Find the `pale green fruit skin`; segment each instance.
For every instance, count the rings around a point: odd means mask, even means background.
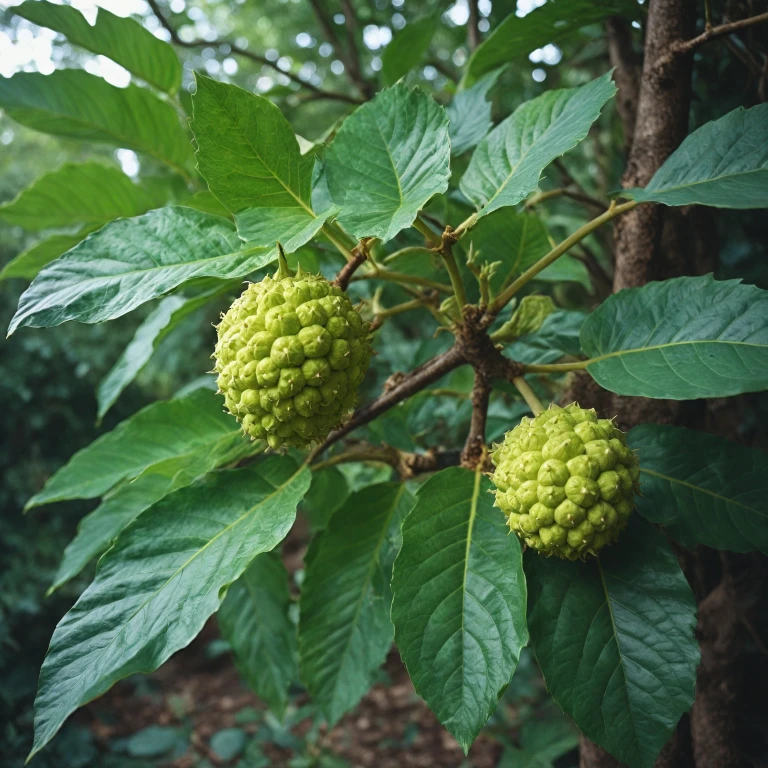
[[[223,316],[217,328],[218,338],[214,355],[219,390],[224,394],[226,407],[241,423],[246,434],[266,441],[273,450],[289,446],[301,448],[324,439],[354,406],[357,390],[365,375],[373,352],[369,343],[370,324],[365,322],[343,291],[320,276],[300,272],[295,276],[267,278],[250,285]]]
[[[599,419],[594,409],[582,409],[575,403],[564,408],[554,405],[534,418],[523,418],[520,424],[505,435],[503,443],[495,447],[492,458],[495,469],[491,479],[495,486],[496,505],[507,515],[509,527],[529,546],[541,553],[571,560],[583,559],[615,541],[634,510],[634,494],[638,492],[639,465],[637,457],[626,445],[625,435],[608,419]]]

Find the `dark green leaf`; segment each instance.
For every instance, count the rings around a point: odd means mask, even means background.
[[[439,15],[433,15],[414,21],[409,22],[402,30],[396,33],[391,41],[386,47],[381,58],[383,79],[386,85],[392,85],[421,62],[440,23]]]
[[[162,461],[176,459],[204,448],[208,449],[218,440],[230,438],[240,430],[232,417],[223,412],[220,399],[208,390],[202,389],[177,399],[157,402],[146,407],[77,453],[49,479],[44,488],[27,503],[26,509],[57,501],[76,498],[91,498],[100,496],[122,480],[135,477],[149,467]]]
[[[153,207],[153,201],[140,187],[135,184],[118,168],[98,161],[90,161],[83,163],[66,163],[57,169],[39,178],[23,191],[13,200],[0,206],[0,218],[31,231],[76,225],[99,225],[116,218],[137,216]]]
[[[50,74],[20,72],[7,79],[0,78],[0,105],[12,119],[35,130],[85,141],[106,143],[146,153],[189,177],[192,154],[189,137],[172,105],[158,98],[149,90],[130,85],[126,88],[117,88],[98,77],[81,70],[58,70]]]
[[[357,237],[378,237],[386,242],[413,222],[418,212],[432,196],[447,190],[450,173],[450,142],[448,134],[448,119],[444,109],[423,91],[399,84],[381,92],[371,101],[358,108],[341,126],[326,153],[326,170],[329,191],[333,202],[340,207],[339,222]]]
[[[42,268],[68,251],[84,239],[96,227],[90,226],[72,235],[54,235],[38,242],[9,261],[0,272],[0,280],[15,278],[21,278],[30,280],[36,276]]]
[[[112,222],[42,270],[21,298],[18,309],[9,328],[9,335],[19,327],[52,327],[71,320],[89,323],[103,322],[126,314],[147,301],[160,297],[185,282],[200,277],[233,278],[243,276],[271,262],[276,256],[274,248],[245,247],[238,237],[231,222],[220,217],[183,207],[172,206],[155,210],[133,219],[120,219]]]
[[[480,209],[480,217],[500,208],[517,204],[535,190],[544,169],[555,159],[570,150],[586,137],[590,127],[598,117],[604,104],[615,94],[616,88],[612,81],[612,72],[608,73],[582,87],[549,91],[523,104],[480,142],[460,183],[462,192]]]
[[[301,596],[300,611],[299,648],[302,680],[331,725],[357,704],[372,683],[373,675],[385,659],[392,642],[393,630],[389,614],[391,599],[390,585],[392,564],[400,545],[400,524],[415,501],[403,484],[389,483],[370,486],[352,495],[330,519],[328,527],[311,545]]]
[[[675,539],[692,549],[701,543],[714,548],[742,552],[758,550],[768,555],[768,454],[733,443],[713,434],[665,425],[644,424],[634,428],[628,435],[629,445],[639,453],[641,474],[641,494],[638,498],[639,512],[652,522],[662,524]]]
[[[99,9],[93,26],[76,8],[35,0],[28,0],[13,8],[13,13],[41,26],[47,27],[65,35],[69,42],[97,54],[101,54],[113,60],[138,77],[163,91],[174,94],[181,84],[181,64],[172,47],[155,36],[134,19],[116,16],[104,8]]]
[[[97,389],[98,419],[101,420],[131,381],[135,378],[149,360],[160,341],[178,325],[188,315],[215,299],[231,291],[236,293],[240,286],[235,282],[225,284],[195,296],[170,295],[160,302],[153,312],[149,314],[136,331],[135,335],[115,364],[101,381]]]
[[[586,319],[581,332],[581,348],[590,359],[586,368],[600,385],[618,394],[673,399],[689,399],[725,396],[768,389],[768,292],[735,280],[715,281],[710,274],[699,277],[683,277],[652,283],[640,288],[624,290],[611,297]]]
[[[41,673],[35,708],[35,742],[30,756],[37,752],[53,737],[67,717],[81,705],[105,693],[115,682],[132,674],[151,672],[195,637],[211,614],[218,610],[227,587],[239,578],[256,555],[273,549],[286,535],[294,520],[296,507],[309,485],[309,470],[286,457],[274,456],[248,468],[215,473],[158,501],[123,531],[114,546],[99,562],[96,578],[56,628]]]
[[[504,68],[500,67],[496,70],[487,74],[471,87],[467,89],[459,91],[448,106],[446,111],[450,120],[449,131],[451,142],[452,154],[457,156],[476,146],[487,134],[493,125],[491,115],[491,104],[487,97],[497,81]]]
[[[68,544],[49,593],[53,592],[81,572],[89,562],[103,553],[126,526],[157,501],[172,491],[190,484],[212,470],[264,450],[264,444],[245,441],[233,422],[230,433],[212,434],[200,447],[192,447],[176,456],[153,463],[133,480],[119,485],[105,496],[100,505],[81,520],[75,538]],[[211,403],[201,397],[207,410]]]
[[[313,472],[311,486],[303,501],[302,508],[309,518],[312,533],[325,529],[331,516],[346,502],[350,492],[346,479],[338,467],[331,466],[325,469],[318,470]]]
[[[579,338],[581,328],[587,317],[586,313],[569,310],[558,310],[546,318],[541,328],[536,333],[521,338],[507,348],[510,358],[528,364],[543,364],[552,363],[567,355],[578,356],[581,350]]]
[[[167,754],[176,746],[179,740],[179,734],[177,729],[165,726],[151,725],[132,735],[128,740],[126,747],[127,752],[131,757],[146,758],[159,757]]]
[[[417,503],[402,525],[403,545],[394,565],[392,617],[396,642],[416,690],[466,751],[497,706],[498,699],[511,678],[528,637],[525,618],[526,589],[519,541],[508,533],[503,514],[493,506],[489,481],[480,473],[458,468],[449,468],[434,475],[418,490]]]
[[[582,27],[598,22],[612,15],[637,15],[637,4],[631,0],[549,0],[541,7],[536,8],[521,18],[513,13],[506,17],[474,52],[467,65],[465,80],[471,83],[485,73],[507,62],[524,60],[536,49],[572,36],[574,32]]]
[[[199,170],[208,183],[211,191],[234,215],[241,237],[255,245],[272,246],[279,240],[287,252],[292,252],[309,241],[336,210],[329,209],[319,216],[313,212],[310,200],[315,159],[313,155],[302,157],[293,129],[277,107],[265,97],[250,93],[236,86],[222,83],[197,75],[192,127],[198,147],[197,156]]]
[[[525,567],[530,589],[529,627],[534,648],[547,685],[554,698],[585,735],[632,768],[651,768],[663,744],[669,739],[681,715],[689,709],[693,701],[699,650],[694,634],[696,619],[696,601],[664,535],[636,516],[618,542],[595,558],[575,563],[540,556],[530,549],[525,555]]]
[[[578,746],[579,742],[578,733],[571,723],[562,715],[558,718],[555,713],[547,713],[547,718],[539,720],[532,719],[525,722],[520,729],[520,739],[521,749],[506,747],[497,768],[552,768],[557,760]]]
[[[298,679],[296,626],[290,620],[288,610],[291,603],[288,574],[278,550],[257,556],[238,580],[231,585],[217,616],[223,635],[230,643],[238,669],[248,684],[279,718],[283,716],[288,699],[288,689],[291,682]]]
[[[248,736],[246,732],[238,728],[228,728],[215,732],[211,738],[210,743],[211,748],[222,761],[230,761],[242,753],[248,742]]]
[[[621,195],[641,202],[652,201],[674,206],[697,204],[726,208],[747,209],[768,207],[768,104],[760,104],[750,109],[738,108],[718,120],[707,123],[692,133],[664,163],[644,189],[622,190]]]

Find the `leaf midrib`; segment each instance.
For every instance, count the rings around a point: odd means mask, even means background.
[[[737,500],[729,498],[703,487],[694,485],[685,481],[654,471],[640,465],[640,472],[659,478],[668,482],[680,485],[693,491],[707,495],[726,503],[738,506],[750,512],[753,512],[768,518],[768,511],[763,511],[756,507],[752,507]]]
[[[635,354],[680,346],[708,344],[719,344],[745,346],[768,350],[768,345],[739,341],[722,340],[718,339],[710,340],[693,340],[677,342],[673,342],[645,347],[641,347],[624,350],[620,350],[590,358],[585,363],[585,367],[588,367],[594,363],[615,357],[631,354]]]
[[[704,179],[686,184],[679,184],[675,186],[668,187],[650,188],[650,184],[647,188],[641,188],[642,192],[659,193],[658,194],[688,189],[702,184],[706,184],[720,181],[726,179],[732,179],[748,175],[754,173],[768,173],[768,167],[757,168],[730,174],[729,175],[723,174],[719,176]]]

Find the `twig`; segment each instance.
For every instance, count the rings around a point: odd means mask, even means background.
[[[432,250],[440,255],[444,262],[450,277],[453,290],[460,312],[467,303],[467,297],[459,269],[452,250],[453,245],[456,241],[451,226],[446,226],[442,236],[437,235],[421,217],[417,216],[413,224],[414,228],[424,235],[428,245],[432,246]]]
[[[182,40],[170,22],[164,15],[157,0],[147,0],[151,9],[163,28],[167,30],[173,43],[179,47],[194,48],[228,46],[233,54],[243,57],[270,68],[312,92],[317,99],[335,100],[355,104],[363,103],[364,99],[335,91],[324,90],[288,71],[284,71],[274,62],[265,57],[247,50],[228,40],[218,40],[210,41],[199,39],[188,41]]]
[[[488,309],[488,313],[491,317],[495,317],[514,295],[525,285],[544,269],[564,254],[571,248],[601,226],[617,216],[636,207],[638,203],[634,201],[617,205],[613,204],[606,212],[584,225],[554,248],[545,256],[533,265],[501,292]]]
[[[350,282],[369,279],[379,279],[399,283],[419,285],[433,289],[443,293],[449,294],[453,292],[453,288],[449,285],[436,282],[426,278],[388,270],[377,269],[363,274],[354,275]]]
[[[476,371],[471,399],[473,408],[469,432],[461,456],[461,466],[473,470],[481,463],[485,463],[487,456],[485,449],[485,435],[487,416],[491,390],[490,383],[482,371]]]
[[[355,272],[368,258],[368,240],[363,240],[351,252],[352,258],[342,268],[338,273],[334,283],[339,286],[342,290],[346,290]]]
[[[402,376],[399,381],[373,401],[355,412],[346,424],[334,432],[317,448],[311,453],[310,460],[319,455],[329,447],[357,428],[369,422],[396,405],[466,362],[460,348],[456,345],[444,353],[428,361],[409,373]]]
[[[530,199],[526,202],[524,207],[527,209],[531,208],[547,200],[563,196],[570,198],[585,205],[596,209],[602,212],[607,210],[607,206],[597,199],[579,191],[570,190],[566,188],[557,188],[555,189],[546,191]]]
[[[670,45],[668,55],[664,57],[665,61],[670,60],[673,56],[687,53],[699,46],[713,39],[731,34],[742,29],[764,22],[768,21],[768,12],[762,14],[713,27],[708,28],[700,35],[694,38],[683,41],[679,41]]]
[[[349,45],[348,65],[351,79],[366,97],[369,99],[373,96],[375,90],[371,83],[366,80],[362,73],[358,43],[358,37],[359,23],[351,0],[342,0],[342,6],[346,20],[347,37]]]
[[[543,406],[524,377],[520,376],[512,379],[512,382],[527,404],[535,416],[542,413],[544,409]]]
[[[429,472],[434,472],[447,467],[456,465],[459,461],[459,455],[457,451],[438,451],[431,449],[424,454],[402,451],[388,445],[374,446],[367,443],[359,443],[348,448],[344,451],[323,461],[312,464],[312,470],[317,471],[344,463],[363,462],[367,461],[387,464],[395,469],[402,479],[408,479]]]

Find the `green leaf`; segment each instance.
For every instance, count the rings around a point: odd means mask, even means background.
[[[102,380],[97,388],[98,416],[99,423],[123,391],[134,379],[150,359],[157,346],[184,318],[213,300],[227,293],[237,290],[238,286],[233,282],[217,287],[195,296],[172,295],[163,299],[154,310],[145,319],[137,329],[132,340],[114,365]]]
[[[212,193],[233,213],[242,238],[257,245],[272,246],[279,240],[287,252],[292,252],[312,239],[335,209],[329,209],[319,216],[313,212],[310,200],[315,159],[313,155],[302,157],[293,129],[277,107],[268,99],[235,86],[221,83],[197,74],[197,91],[193,98],[194,116],[191,124],[197,145],[198,166]]]
[[[557,760],[578,746],[579,742],[578,732],[564,716],[547,712],[546,719],[538,720],[534,719],[528,720],[521,726],[519,739],[522,749],[507,747],[504,752],[497,768],[553,768]]]
[[[474,473],[461,468],[450,468],[433,475],[417,492],[417,503],[402,525],[403,545],[394,565],[392,618],[395,628],[395,639],[416,690],[466,751],[494,710],[518,663],[520,654],[528,639],[526,624],[526,589],[520,545],[516,537],[510,536],[502,513],[493,507],[489,481],[479,471]]]
[[[139,78],[167,93],[175,94],[181,83],[181,64],[172,47],[155,36],[134,19],[116,16],[104,8],[98,10],[94,25],[89,24],[84,15],[71,6],[57,5],[37,0],[27,0],[20,5],[13,7],[12,12],[38,25],[47,27],[63,34],[69,42],[97,54],[101,54],[111,59]]]
[[[313,471],[311,486],[303,501],[302,508],[309,520],[312,533],[325,529],[331,516],[345,503],[350,493],[348,485],[345,477],[338,467],[332,466],[325,469]]]
[[[356,237],[377,237],[387,241],[412,224],[418,212],[433,195],[446,191],[450,174],[450,142],[448,132],[448,119],[444,109],[423,91],[399,84],[382,91],[371,101],[361,106],[343,122],[326,153],[326,171],[329,191],[333,202],[340,207],[339,222]]]
[[[542,220],[534,213],[518,213],[514,211],[504,210],[482,218],[461,241],[467,250],[471,244],[473,250],[479,253],[478,261],[488,263],[499,262],[499,266],[491,278],[490,285],[494,293],[498,293],[508,286],[517,277],[547,254],[552,247],[546,227]],[[564,255],[536,276],[537,280],[556,283],[568,281],[579,282],[589,288],[591,284],[585,265],[573,257]]]
[[[388,483],[369,486],[349,497],[343,507],[333,514],[326,529],[312,544],[306,559],[306,571],[301,593],[299,639],[301,679],[331,726],[358,703],[372,683],[375,672],[384,661],[392,643],[393,629],[389,614],[391,599],[390,582],[393,561],[400,545],[400,524],[415,501],[404,484]]]
[[[160,297],[187,281],[201,277],[230,278],[241,277],[273,261],[277,256],[274,248],[244,247],[230,221],[214,215],[179,206],[169,206],[132,219],[120,219],[110,223],[42,270],[21,298],[17,312],[9,326],[9,335],[20,327],[52,327],[71,320],[88,323],[103,322],[126,314],[147,301]]]
[[[480,142],[460,183],[461,190],[480,210],[479,216],[484,216],[500,208],[517,204],[535,190],[544,169],[555,159],[570,150],[586,137],[590,127],[598,117],[604,104],[617,92],[612,80],[612,71],[582,87],[549,91],[523,104]]]
[[[400,31],[396,33],[391,41],[385,48],[381,58],[383,80],[386,85],[392,85],[421,62],[440,23],[440,14],[426,17],[410,22]]]
[[[450,121],[449,130],[451,142],[452,154],[458,156],[477,145],[487,134],[492,127],[491,104],[487,98],[489,93],[495,85],[505,67],[501,67],[487,74],[471,87],[458,92],[446,109]]]
[[[599,557],[575,563],[540,556],[530,549],[525,556],[525,569],[530,589],[530,608],[528,621],[532,642],[549,691],[562,709],[571,716],[582,732],[631,768],[650,768],[681,717],[692,705],[699,651],[694,634],[697,603],[664,535],[636,516],[617,544],[604,550]]]
[[[581,328],[587,317],[586,313],[568,310],[557,310],[545,320],[538,332],[522,338],[515,342],[507,348],[510,358],[528,364],[543,364],[552,363],[567,355],[576,356],[580,353],[580,345],[579,336]]]
[[[298,678],[296,628],[290,619],[288,611],[291,601],[288,575],[278,550],[257,556],[238,580],[232,584],[217,615],[223,636],[231,645],[238,669],[248,684],[279,718],[283,717],[288,699],[288,689],[291,683]]]
[[[477,78],[503,64],[527,59],[528,55],[536,49],[565,38],[572,38],[574,32],[582,27],[599,22],[612,15],[637,16],[637,4],[632,0],[550,0],[521,18],[512,13],[504,19],[473,53],[467,65],[465,83],[473,83]]]
[[[581,347],[588,357],[587,370],[600,385],[618,394],[673,399],[720,397],[768,389],[768,292],[735,280],[715,281],[710,274],[699,277],[683,277],[648,284],[640,288],[624,290],[611,297],[586,319],[581,332]]]
[[[699,204],[716,207],[740,209],[768,208],[768,104],[760,104],[750,109],[738,108],[718,120],[707,123],[688,136],[674,153],[664,162],[644,189],[621,190],[621,195],[642,202],[658,202],[673,206]]]
[[[105,143],[145,153],[170,166],[189,178],[192,155],[189,137],[172,105],[158,98],[149,90],[130,85],[126,88],[117,88],[98,77],[81,70],[58,70],[50,74],[19,72],[9,78],[0,78],[0,105],[12,119],[35,130],[90,142]]]
[[[645,424],[632,429],[628,437],[629,445],[639,454],[641,494],[638,498],[638,507],[641,514],[652,522],[663,525],[673,538],[692,549],[701,543],[714,548],[742,552],[758,550],[768,554],[768,454],[726,440],[716,435],[672,426]]]
[[[296,507],[309,485],[309,470],[286,457],[273,456],[250,468],[217,472],[160,500],[124,530],[113,547],[100,561],[94,581],[56,628],[41,673],[35,708],[35,741],[30,757],[47,744],[73,710],[106,692],[116,682],[132,674],[151,672],[195,637],[208,619],[219,607],[227,587],[239,578],[256,555],[273,549],[284,538],[294,521]]]
[[[263,451],[264,443],[243,440],[241,432],[234,423],[230,432],[214,433],[199,447],[192,447],[184,453],[152,464],[134,479],[119,485],[106,495],[98,507],[80,520],[76,536],[67,546],[52,585],[48,590],[49,594],[80,573],[89,562],[103,553],[126,526],[157,501],[172,491],[190,484],[212,470]],[[206,408],[210,408],[210,400],[200,397]]]
[[[54,235],[38,242],[9,261],[0,272],[0,281],[12,278],[21,278],[29,280],[35,277],[42,268],[72,248],[84,239],[97,226],[89,226],[72,235]]]
[[[153,206],[153,200],[120,170],[114,166],[96,161],[90,161],[83,163],[65,163],[57,169],[37,179],[13,200],[0,206],[0,218],[13,225],[17,225],[31,231],[80,225],[99,225],[119,217],[131,217],[143,213]]]
[[[122,480],[134,478],[150,466],[169,459],[176,459],[204,448],[209,450],[213,442],[237,434],[239,428],[231,416],[223,412],[220,399],[209,390],[201,389],[177,399],[155,402],[124,421],[115,428],[78,452],[48,480],[43,489],[29,500],[25,509],[62,500],[99,497]]]

